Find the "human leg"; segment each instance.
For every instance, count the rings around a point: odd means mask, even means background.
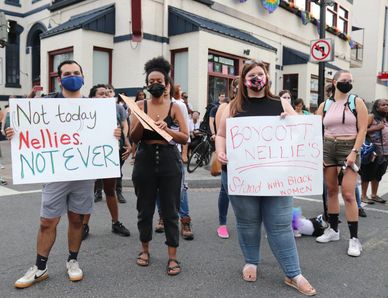
[[[228,195],[236,217],[237,226],[237,230],[240,247],[244,256],[245,262],[248,264],[258,265],[260,261],[260,250],[261,228],[262,217],[260,207],[260,198],[249,196],[240,196]]]
[[[229,235],[228,230],[226,226],[228,209],[229,205],[229,199],[227,191],[227,172],[223,170],[221,173],[221,186],[218,201],[219,222],[219,226],[217,230],[217,233],[219,237],[224,239],[229,238]]]
[[[266,231],[269,244],[274,255],[286,276],[290,278],[293,278],[301,273],[299,263],[299,259],[291,224],[292,220],[292,209],[293,205],[292,201],[292,197],[261,197],[261,212]]]

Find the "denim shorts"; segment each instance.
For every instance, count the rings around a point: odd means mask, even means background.
[[[47,183],[43,187],[42,194],[41,217],[46,218],[56,218],[61,216],[68,211],[78,214],[91,214],[92,212],[94,200],[94,184],[95,180],[82,180],[78,181],[71,181]]]
[[[355,139],[351,140],[339,140],[335,138],[329,138],[325,137],[323,144],[323,161],[326,166],[331,166],[335,165],[342,166],[346,160],[347,156],[351,153],[351,151],[354,147]],[[355,162],[357,166],[360,166],[360,161],[358,156]]]

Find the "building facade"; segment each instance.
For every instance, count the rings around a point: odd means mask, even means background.
[[[372,3],[368,1],[355,1],[354,6],[354,15],[353,24],[359,29],[355,34],[359,40],[363,40],[363,46],[362,51],[363,59],[366,63],[362,63],[362,67],[351,69],[355,80],[355,92],[370,103],[380,98],[384,98],[388,99],[388,13],[388,0],[377,0]],[[352,51],[358,52],[356,48]]]
[[[294,98],[304,98],[307,107],[316,108],[318,99],[318,65],[310,61],[310,41],[319,39],[319,5],[312,0],[281,0],[278,8],[271,13],[263,7],[262,1],[254,0],[241,1],[233,0],[116,0],[0,0],[0,12],[4,12],[9,25],[8,43],[6,47],[0,50],[0,99],[6,100],[9,95],[23,96],[29,92],[34,84],[43,86],[45,93],[58,90],[56,66],[65,59],[74,58],[83,66],[85,77],[84,94],[96,83],[112,83],[117,90],[132,96],[145,85],[144,63],[151,58],[162,55],[173,64],[172,77],[189,95],[189,99],[196,110],[203,111],[208,103],[216,99],[221,91],[228,95],[230,81],[236,77],[246,61],[252,59],[262,60],[268,66],[273,92],[277,93],[283,89],[290,89]],[[337,69],[349,69],[351,65],[351,50],[349,44],[351,32],[353,0],[338,0],[326,9],[326,37],[331,39],[334,47],[334,61],[327,63],[325,75],[328,83]]]

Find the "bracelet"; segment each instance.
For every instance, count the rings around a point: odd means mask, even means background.
[[[351,151],[356,153],[357,155],[359,152],[359,150],[355,148],[354,147]]]

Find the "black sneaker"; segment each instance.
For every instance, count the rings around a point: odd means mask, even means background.
[[[127,237],[130,236],[130,232],[121,222],[117,221],[116,223],[112,224],[112,232],[121,235],[119,236],[123,236]]]
[[[359,216],[362,217],[367,217],[367,215],[364,209],[362,208],[363,207],[359,208],[358,212],[359,210]]]
[[[94,202],[97,202],[102,201],[102,192],[100,191],[96,191],[94,194]]]
[[[127,202],[125,198],[124,197],[121,192],[117,192],[117,199],[119,203],[125,203]]]
[[[83,228],[82,240],[86,240],[84,239],[88,238],[89,232],[89,228],[88,224],[84,224],[83,227]]]

